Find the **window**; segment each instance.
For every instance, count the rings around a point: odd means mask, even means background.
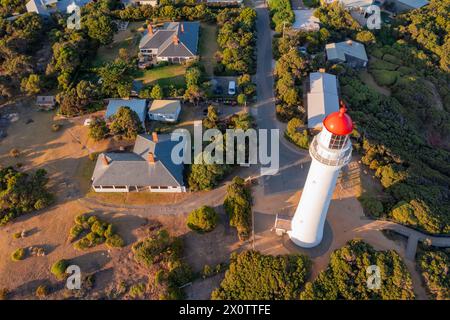
[[[102,186],[102,189],[112,189],[115,187],[111,186]]]
[[[332,134],[330,141],[329,148],[332,149],[342,149],[346,143],[347,137],[346,135],[336,135]]]

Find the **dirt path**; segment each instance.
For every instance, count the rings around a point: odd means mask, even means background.
[[[360,77],[363,82],[371,88],[382,94],[386,96],[391,96],[391,92],[388,88],[380,86],[376,83],[373,77],[367,70],[364,70],[360,72]]]

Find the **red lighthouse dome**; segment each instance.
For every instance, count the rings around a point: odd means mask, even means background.
[[[341,107],[339,112],[335,112],[330,114],[324,119],[323,124],[327,130],[333,134],[338,135],[347,135],[351,133],[353,129],[353,125],[352,121],[350,117],[346,112],[347,110],[344,104],[341,101]]]

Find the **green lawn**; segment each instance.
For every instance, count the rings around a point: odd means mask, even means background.
[[[210,76],[213,76],[214,69],[215,63],[214,54],[218,49],[217,40],[216,42],[217,34],[217,26],[213,24],[201,23],[200,34],[199,47],[200,61],[205,68],[206,73]]]
[[[175,65],[170,65],[161,67],[157,67],[147,70],[139,70],[136,79],[141,80],[146,84],[158,84],[163,87],[173,84],[177,87],[185,87],[185,78],[184,80],[185,72],[187,67],[184,65],[173,64]]]

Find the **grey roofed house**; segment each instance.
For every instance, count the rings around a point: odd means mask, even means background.
[[[308,127],[310,129],[318,129],[322,128],[322,123],[325,117],[330,113],[339,111],[339,101],[336,76],[323,72],[315,72],[309,74],[309,90],[307,96],[307,105]]]
[[[183,177],[184,164],[174,164],[171,158],[172,148],[180,142],[171,140],[169,135],[159,135],[154,134],[153,136],[147,135],[138,135],[132,152],[122,153],[117,153],[113,152],[99,154],[92,178],[92,182],[93,186],[96,191],[110,191],[110,187],[117,186],[122,192],[137,191],[142,190],[149,191],[162,190],[172,192],[185,192]]]
[[[348,40],[343,42],[335,43],[331,43],[326,45],[326,50],[327,60],[334,62],[343,62],[347,63],[350,67],[366,67],[368,60],[365,48],[363,44],[352,40]]]
[[[138,116],[141,121],[144,128],[145,128],[145,124],[146,114],[147,103],[146,99],[110,99],[106,111],[105,118],[108,119],[115,114],[116,114],[120,107],[128,107],[132,110],[136,112]]]
[[[373,4],[374,0],[326,0],[326,3],[331,3],[337,1],[338,1],[347,9],[360,9],[364,10],[368,7]]]
[[[198,52],[199,29],[200,25],[199,22],[168,22],[164,24],[162,29],[159,29],[153,32],[152,26],[149,28],[141,39],[139,46],[141,53],[154,55],[160,59],[180,58],[188,59],[197,56]]]
[[[397,12],[403,12],[415,9],[418,9],[429,4],[429,0],[394,0],[395,6]]]
[[[30,0],[30,1],[26,3],[26,8],[28,13],[34,12],[40,15],[45,16],[49,16],[50,14],[48,10],[47,9],[46,5],[43,0]]]

